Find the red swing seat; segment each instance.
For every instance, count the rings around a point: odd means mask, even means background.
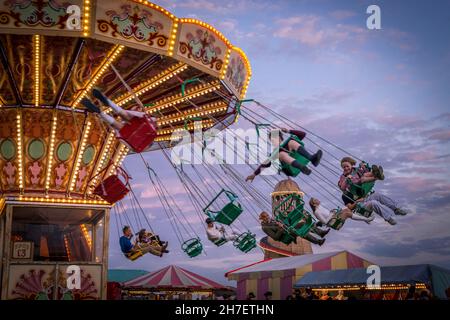
[[[157,135],[157,130],[156,125],[152,119],[147,115],[142,116],[144,117],[134,117],[127,123],[123,127],[119,132],[119,137],[117,138],[124,140],[135,152],[140,153],[152,144]]]
[[[129,186],[129,181],[130,177],[123,169],[119,167],[116,175],[112,175],[107,178],[103,181],[94,189],[93,193],[99,196],[106,201],[112,204],[124,198],[128,193],[130,191]],[[124,181],[120,180],[120,176],[122,177]]]

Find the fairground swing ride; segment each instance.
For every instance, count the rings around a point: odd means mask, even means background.
[[[13,0],[0,3],[0,120],[1,219],[0,252],[4,262],[1,266],[1,299],[104,299],[106,295],[106,278],[110,211],[118,225],[129,224],[135,229],[144,227],[155,233],[132,187],[132,182],[122,163],[127,154],[133,153],[140,158],[183,251],[190,257],[199,256],[204,250],[198,227],[189,222],[164,180],[145,157],[154,152],[160,152],[173,169],[199,219],[209,218],[236,235],[232,245],[245,254],[256,247],[257,242],[248,220],[253,219],[252,226],[259,224],[258,216],[261,211],[273,212],[275,219],[281,222],[286,232],[283,242],[288,243],[306,235],[316,222],[305,206],[304,195],[318,194],[329,208],[339,207],[341,200],[335,178],[340,176],[338,157],[348,152],[304,128],[308,135],[301,143],[319,146],[324,152],[322,163],[308,176],[301,174],[298,168],[283,164],[283,172],[303,183],[304,191],[282,198],[279,206],[273,210],[264,190],[286,178],[281,175],[257,177],[258,183],[249,184],[241,171],[223,161],[217,165],[174,165],[170,158],[170,149],[177,143],[170,139],[176,132],[228,128],[239,119],[259,130],[262,126],[268,129],[301,127],[273,109],[253,100],[244,100],[251,75],[250,64],[243,51],[233,45],[218,31],[206,23],[193,19],[178,18],[163,8],[147,1],[116,0],[105,1],[69,0],[62,4],[56,0],[28,1]],[[146,115],[141,117],[133,117],[117,130],[105,123],[97,113],[88,111],[85,106],[86,99],[99,104],[94,89],[124,110],[133,110],[137,104]],[[67,265],[80,265],[82,280],[81,289],[67,288]],[[360,198],[371,192],[373,185],[353,185],[352,194]],[[291,156],[306,166],[310,160],[293,151]],[[101,105],[101,112],[113,116],[113,109]],[[134,260],[144,255],[140,252],[127,258]],[[126,200],[133,205],[127,210],[122,202]],[[216,241],[219,248],[228,241]],[[248,165],[248,171],[256,170],[254,165]],[[336,221],[336,229],[344,223]]]

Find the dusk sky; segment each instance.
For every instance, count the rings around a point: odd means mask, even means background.
[[[450,267],[450,85],[450,1],[363,1],[299,0],[293,1],[233,0],[224,1],[198,0],[168,1],[155,1],[179,17],[193,17],[211,24],[224,34],[232,43],[245,51],[250,61],[253,74],[247,95],[289,118],[293,121],[368,162],[383,165],[386,181],[377,182],[376,190],[391,197],[412,211],[410,215],[396,218],[398,225],[391,226],[378,216],[371,225],[349,220],[340,231],[331,231],[323,247],[313,246],[313,252],[318,253],[347,250],[368,260],[383,265],[430,263]],[[170,264],[181,266],[225,284],[224,272],[264,259],[259,247],[244,255],[230,244],[217,248],[206,239],[203,222],[190,203],[172,168],[159,151],[143,154],[181,207],[187,220],[201,238],[207,254],[192,259],[182,252],[176,236],[146,173],[141,159],[136,155],[129,155],[124,163],[133,178],[132,185],[145,210],[153,229],[169,242],[170,254],[163,257],[145,256],[134,262],[127,261],[121,253],[118,243],[119,231],[114,210],[111,217],[110,255],[109,268],[156,270]],[[334,195],[340,196],[336,189],[319,180],[317,175],[295,179],[308,196],[321,197],[312,187],[325,188]],[[376,3],[381,9],[381,30],[366,29],[367,7]],[[343,153],[308,135],[326,150],[324,158],[338,170],[339,164],[332,156],[343,157]],[[243,212],[242,224],[257,234],[259,240],[263,235],[252,213]],[[206,184],[199,181],[199,188],[207,189],[208,182],[220,191],[221,183],[213,179],[200,165],[196,167],[207,177]],[[259,176],[252,184],[270,197],[270,191]],[[248,112],[262,112],[255,104],[247,104]],[[249,123],[241,117],[236,127],[250,127]],[[237,169],[244,175],[252,171],[242,166]],[[329,208],[336,203],[322,199]],[[315,150],[316,146],[309,144],[308,149]],[[283,177],[270,177],[275,182]],[[322,167],[317,172],[326,172]]]

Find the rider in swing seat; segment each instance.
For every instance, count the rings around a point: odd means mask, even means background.
[[[333,220],[338,219],[342,220],[343,224],[347,218],[358,221],[362,221],[370,224],[370,222],[374,220],[374,214],[367,218],[353,213],[351,209],[347,207],[343,208],[340,210],[336,210],[336,209],[329,211],[322,207],[320,200],[315,198],[310,198],[309,204],[315,217],[324,225],[331,227]]]
[[[146,113],[144,109],[139,105],[135,105],[128,110],[122,108],[116,104],[111,100],[104,95],[101,91],[97,89],[93,89],[92,93],[94,97],[106,106],[111,108],[114,113],[120,117],[123,121],[118,121],[112,116],[103,111],[95,104],[89,99],[85,97],[81,100],[81,104],[85,106],[88,110],[99,115],[100,119],[104,122],[111,128],[115,131],[117,137],[119,138],[122,136],[121,131],[125,125],[130,123],[135,118],[142,118],[146,117],[150,119],[156,125],[156,118],[152,117]],[[124,138],[123,141],[129,149],[133,150],[133,149]]]
[[[150,253],[157,256],[162,257],[165,247],[156,247],[152,245],[148,245],[142,246],[136,240],[134,244],[131,241],[133,234],[131,228],[128,226],[124,226],[122,230],[124,235],[120,237],[119,241],[121,250],[127,258],[132,259],[133,256],[137,255],[141,256],[147,253]]]
[[[151,245],[158,246],[161,248],[165,248],[161,250],[164,253],[169,253],[169,250],[165,249],[169,245],[167,241],[161,241],[159,235],[157,235],[149,231],[146,231],[146,229],[142,229],[136,234],[137,236],[137,240],[138,244],[147,245],[145,244]]]
[[[221,228],[217,228],[214,224],[214,223],[213,219],[209,218],[208,218],[204,221],[207,225],[207,236],[208,240],[209,240],[215,244],[218,245],[224,244],[224,243],[229,241],[233,241],[237,239],[238,235],[233,232],[233,234],[231,235],[227,235],[223,226]]]
[[[364,195],[356,195],[351,192],[351,184],[360,185],[377,180],[383,180],[384,178],[382,167],[372,166],[372,172],[369,172],[367,165],[363,163],[357,168],[355,167],[356,161],[350,157],[344,157],[341,161],[341,165],[343,172],[338,184],[343,194],[342,199],[347,206],[360,202],[365,208],[378,214],[387,222],[392,225],[396,225],[397,223],[393,215],[399,215],[403,216],[408,214],[408,210],[402,208],[392,199],[380,193],[373,191]]]
[[[283,140],[283,136],[280,132],[279,137],[273,141],[275,148],[279,147],[279,159],[282,165],[281,171],[288,176],[292,176],[293,175],[286,170],[286,165],[299,169],[303,174],[310,175],[312,171],[307,166],[301,163],[290,155],[291,152],[295,152],[309,161],[316,167],[319,165],[323,152],[319,150],[313,155],[308,152],[300,142],[305,138],[306,134],[305,132],[298,130],[289,130],[283,127],[280,131],[292,135],[288,142],[282,145]],[[252,182],[256,176],[260,174],[263,169],[271,166],[273,159],[268,159],[257,168],[254,173],[248,176],[245,180]]]

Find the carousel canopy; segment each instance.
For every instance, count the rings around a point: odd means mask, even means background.
[[[237,119],[239,100],[244,98],[251,74],[250,64],[242,50],[234,46],[218,31],[206,23],[193,19],[178,18],[163,8],[147,1],[117,0],[104,1],[82,0],[57,1],[53,0],[31,1],[12,0],[0,2],[0,169],[3,174],[0,180],[1,191],[4,195],[47,196],[51,194],[55,197],[90,198],[94,185],[111,174],[113,167],[118,166],[129,151],[116,137],[114,133],[95,116],[87,112],[80,102],[84,97],[92,98],[92,89],[96,87],[117,104],[127,110],[139,101],[146,106],[146,112],[156,118],[158,126],[157,136],[149,150],[171,146],[172,133],[187,130],[215,128],[221,130],[232,124]]]
[[[162,269],[136,278],[123,283],[124,287],[147,288],[176,289],[208,290],[211,289],[223,289],[225,286],[187,270],[174,265],[170,265]]]

